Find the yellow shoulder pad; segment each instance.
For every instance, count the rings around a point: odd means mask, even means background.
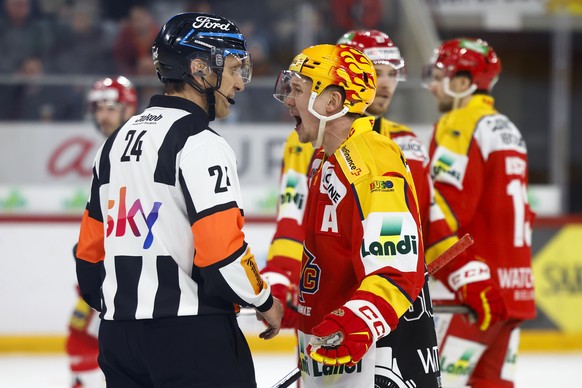
[[[339,164],[351,185],[353,183],[363,176],[369,174],[369,170],[363,158],[358,149],[356,142],[352,139],[341,145],[339,149],[335,153]]]

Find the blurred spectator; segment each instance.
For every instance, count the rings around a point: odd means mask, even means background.
[[[151,56],[151,50],[152,44],[160,28],[148,7],[141,5],[134,5],[129,12],[129,18],[123,22],[114,44],[114,56],[119,73],[131,75],[150,75],[154,76],[156,75]]]
[[[247,49],[251,55],[253,70],[253,77],[265,75],[270,75],[274,73],[274,70],[269,59],[269,44],[266,33],[258,29],[254,21],[247,21],[239,24],[241,32],[247,40]]]
[[[69,12],[61,16],[62,26],[60,44],[55,51],[54,64],[54,70],[58,73],[81,74],[101,74],[110,73],[115,70],[115,66],[111,59],[112,55],[112,39],[103,28],[96,15],[96,9],[83,1],[74,5]]]
[[[20,65],[27,58],[35,57],[45,61],[54,43],[54,35],[46,20],[31,17],[31,0],[3,0],[4,13],[0,18],[0,47],[2,47],[2,61],[0,61],[0,73],[5,74],[10,74],[16,72]]]
[[[191,12],[210,13],[214,13],[212,7],[208,1],[191,0],[187,0],[184,5],[184,12]]]
[[[335,27],[340,33],[336,34],[339,36],[348,30],[365,29],[379,29],[382,17],[382,4],[381,0],[330,0],[331,17],[330,20],[334,21]]]
[[[42,80],[44,73],[44,69],[43,62],[38,58],[32,57],[24,60],[17,75],[27,78],[30,82],[12,87],[6,89],[11,92],[10,107],[6,119],[13,120],[26,120],[57,121],[80,120],[83,118],[84,107],[83,96],[80,90],[78,90],[68,85],[64,86],[44,85],[38,81]]]
[[[122,21],[128,17],[130,9],[137,5],[148,6],[153,2],[149,0],[100,0],[100,4],[102,12],[104,18],[118,22]]]

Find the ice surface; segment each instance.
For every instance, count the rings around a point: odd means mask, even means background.
[[[4,354],[0,357],[0,387],[5,388],[69,388],[69,379],[66,356],[62,355],[46,355]],[[521,354],[517,366],[517,377],[516,388],[582,388],[582,352],[579,353],[527,353]],[[255,355],[255,363],[258,388],[270,388],[278,381],[294,368],[294,354],[276,354],[262,353]]]

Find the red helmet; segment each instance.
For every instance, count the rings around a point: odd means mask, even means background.
[[[337,44],[345,44],[364,52],[374,64],[386,64],[391,66],[399,72],[399,76],[404,80],[405,72],[405,62],[400,53],[400,51],[387,34],[377,30],[354,30],[346,33],[338,40]]]
[[[135,88],[129,80],[123,76],[119,76],[115,78],[106,77],[95,82],[87,97],[92,110],[97,103],[118,104],[125,104],[137,108],[137,93]]]
[[[445,73],[446,77],[451,78],[459,72],[467,72],[472,76],[473,82],[476,86],[478,90],[485,90],[490,91],[496,82],[501,71],[501,64],[499,59],[493,49],[488,43],[480,39],[461,38],[447,41],[434,51],[430,66],[442,69]]]

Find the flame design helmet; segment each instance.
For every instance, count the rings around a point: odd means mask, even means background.
[[[337,45],[323,44],[306,48],[294,58],[288,70],[282,71],[275,87],[274,97],[283,103],[290,92],[288,85],[293,73],[299,74],[312,80],[311,92],[318,95],[330,85],[334,85],[344,89],[346,96],[344,105],[349,113],[363,114],[367,108],[374,100],[377,86],[376,72],[373,64],[369,58],[361,52],[349,46],[341,44]]]
[[[131,82],[125,77],[120,76],[116,77],[107,77],[96,81],[86,97],[91,111],[95,111],[96,104],[101,103],[110,105],[125,104],[137,109],[137,93],[135,88]]]
[[[368,56],[375,65],[388,65],[398,72],[398,76],[399,80],[406,80],[406,71],[405,62],[398,48],[387,34],[378,30],[370,29],[372,30],[354,30],[347,32],[339,38],[337,44],[344,44],[355,48],[361,51]]]
[[[445,42],[438,48],[434,50],[433,56],[429,67],[442,69],[445,73],[445,77],[452,78],[459,72],[464,71],[470,74],[477,89],[490,91],[497,81],[501,70],[501,64],[499,59],[493,49],[486,41],[479,39],[460,38],[450,40]]]

